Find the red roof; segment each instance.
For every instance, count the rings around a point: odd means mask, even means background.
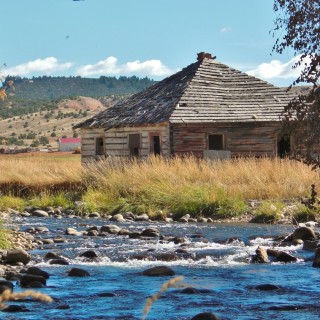
[[[59,138],[59,143],[65,144],[66,143],[81,143],[81,138]]]

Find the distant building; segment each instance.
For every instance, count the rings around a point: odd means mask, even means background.
[[[78,148],[81,148],[81,138],[59,138],[58,144],[59,146],[59,150],[60,152],[64,152],[73,151]]]

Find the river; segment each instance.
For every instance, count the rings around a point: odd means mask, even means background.
[[[184,288],[169,288],[152,306],[146,319],[188,320],[200,312],[211,312],[223,319],[248,319],[252,320],[271,319],[319,319],[320,309],[320,269],[312,267],[313,252],[302,250],[302,245],[279,248],[288,252],[299,258],[298,262],[286,264],[277,262],[266,264],[249,264],[250,256],[254,254],[258,245],[269,247],[274,245],[273,237],[287,234],[293,231],[293,226],[248,224],[195,224],[148,222],[125,222],[116,224],[131,231],[141,231],[147,227],[156,227],[162,236],[177,236],[186,238],[187,242],[176,244],[170,241],[155,239],[131,239],[127,236],[112,235],[91,237],[63,235],[67,227],[72,227],[80,231],[85,230],[90,226],[100,226],[114,223],[107,222],[102,219],[85,219],[64,217],[63,219],[28,217],[16,217],[15,222],[23,230],[37,226],[45,226],[49,228],[49,233],[38,235],[42,238],[52,238],[58,235],[65,237],[68,242],[52,245],[45,245],[31,252],[32,264],[50,273],[46,287],[38,290],[53,297],[56,301],[50,304],[26,301],[14,303],[24,305],[31,311],[22,313],[0,314],[1,319],[11,320],[60,319],[68,320],[93,319],[122,319],[131,320],[142,319],[144,306],[147,298],[156,293],[169,277],[148,277],[142,275],[142,271],[154,266],[165,265],[173,269],[176,275],[184,277],[183,283],[185,287],[192,287],[198,290],[190,294],[185,293]],[[180,249],[176,261],[148,261],[134,259],[133,254],[143,254],[156,256],[162,253],[174,253]],[[55,252],[67,259],[70,264],[66,266],[58,265],[50,265],[43,257],[48,252]],[[68,277],[67,273],[73,266],[88,270],[91,276],[83,278]],[[87,250],[93,250],[100,256],[94,261],[88,261],[78,255]],[[257,285],[270,284],[280,287],[276,290],[266,291],[257,289]],[[56,307],[67,303],[71,308],[63,310]],[[22,291],[17,284],[14,291]],[[225,242],[232,237],[234,241]]]

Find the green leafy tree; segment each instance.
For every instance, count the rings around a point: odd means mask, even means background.
[[[274,0],[274,10],[276,14],[274,33],[276,40],[273,50],[278,53],[282,54],[287,49],[293,49],[295,54],[299,58],[293,68],[302,68],[298,77],[292,85],[304,83],[311,85],[309,90],[301,94],[290,103],[284,110],[284,121],[283,132],[294,135],[298,138],[296,142],[296,152],[295,157],[303,160],[315,168],[320,166],[320,161],[315,158],[314,154],[319,146],[320,138],[320,89],[319,85],[320,69],[320,4],[319,0]]]

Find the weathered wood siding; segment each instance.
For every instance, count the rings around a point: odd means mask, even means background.
[[[171,124],[170,136],[171,146],[171,151],[173,155],[193,154],[199,158],[203,158],[203,151],[208,149],[208,134],[222,134],[224,137],[224,150],[230,150],[232,157],[243,156],[254,156],[258,157],[265,156],[276,156],[277,152],[277,137],[280,127],[280,123],[263,123],[247,123],[235,124],[231,123],[199,124]]]
[[[95,143],[96,138],[104,138],[104,134],[105,134],[103,129],[94,129],[84,128],[80,130],[81,139],[82,137],[81,144],[81,149],[82,161],[85,161],[92,158],[96,157],[96,141]]]
[[[140,126],[130,127],[126,127],[114,128],[110,129],[105,132],[105,148],[107,156],[122,156],[129,157],[130,153],[128,145],[128,138],[129,134],[141,134],[141,146],[139,152],[139,157],[147,157],[150,153],[150,136],[159,134],[160,138],[161,146],[161,155],[166,156],[170,156],[169,126],[166,123],[161,125]]]

